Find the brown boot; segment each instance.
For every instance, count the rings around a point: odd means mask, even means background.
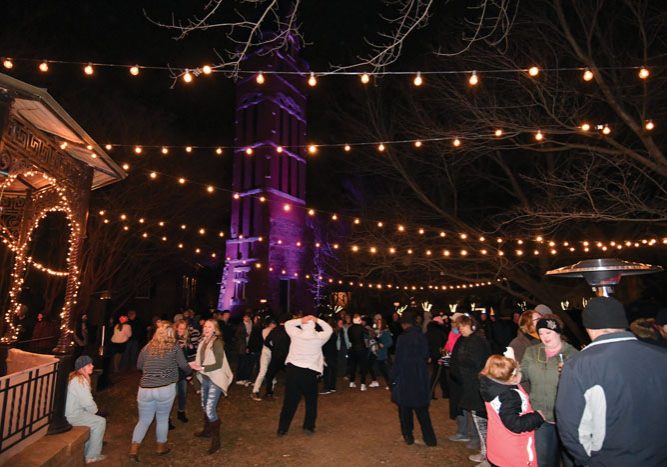
[[[132,442],[131,445],[129,453],[129,458],[135,462],[139,462],[138,452],[140,447],[140,443],[136,443]]]
[[[195,436],[198,437],[210,437],[210,426],[209,428],[210,423],[205,413],[204,416],[203,429],[200,431],[195,432]]]
[[[157,447],[156,452],[158,455],[164,455],[170,452],[171,450],[167,445],[167,443],[157,443]]]
[[[211,445],[208,451],[208,454],[212,454],[217,451],[220,447],[220,421],[219,419],[209,423],[209,431],[211,439]]]

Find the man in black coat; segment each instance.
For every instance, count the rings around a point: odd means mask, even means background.
[[[437,442],[428,410],[431,399],[428,370],[429,353],[427,340],[415,323],[416,316],[410,310],[406,310],[401,317],[401,324],[403,332],[398,339],[394,365],[392,369],[392,399],[398,406],[401,430],[406,443],[410,445],[414,443],[413,430],[413,412],[416,413],[422,431],[424,442],[427,446],[436,446]]]
[[[290,317],[285,315],[279,318],[279,325],[270,332],[267,336],[263,344],[271,350],[271,358],[264,381],[266,386],[266,399],[272,399],[274,395],[273,392],[273,381],[278,372],[285,369],[285,363],[289,350],[291,340],[285,329],[284,324]]]

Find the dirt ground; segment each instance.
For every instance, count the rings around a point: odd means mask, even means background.
[[[415,418],[415,445],[407,446],[401,436],[396,406],[390,400],[389,393],[383,386],[363,392],[346,387],[348,382],[339,377],[337,393],[319,396],[317,426],[315,436],[307,436],[301,432],[304,411],[301,403],[288,434],[281,438],[276,438],[277,422],[282,403],[283,385],[279,377],[275,401],[252,401],[249,388],[232,384],[228,397],[219,403],[218,412],[222,421],[221,436],[222,448],[212,456],[206,453],[209,441],[193,437],[193,433],[201,428],[201,415],[195,386],[189,385],[187,413],[190,420],[187,424],[176,420],[176,406],[173,410],[175,429],[169,432],[169,441],[172,451],[164,456],[156,456],[154,424],[149,431],[140,449],[140,462],[145,465],[176,466],[222,465],[239,466],[360,466],[376,464],[411,466],[475,466],[467,457],[475,451],[466,450],[465,443],[453,443],[446,438],[455,432],[455,423],[448,418],[448,400],[439,398],[432,403],[430,413],[438,440],[437,447],[426,447],[421,441],[421,431]],[[97,394],[96,399],[100,408],[109,412],[104,451],[108,458],[94,465],[101,467],[135,465],[127,456],[133,429],[137,419],[136,395],[139,373],[134,372],[123,376],[111,387]]]

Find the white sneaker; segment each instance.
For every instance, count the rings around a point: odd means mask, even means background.
[[[236,383],[238,385],[245,385],[246,383],[246,381],[244,380],[237,380]]]
[[[365,391],[367,390],[367,386],[365,384],[361,384],[360,389],[361,391]]]
[[[349,385],[350,388],[356,388],[356,386],[355,382],[350,382]]]
[[[85,461],[86,464],[89,464],[101,461],[105,459],[106,459],[107,456],[102,454],[98,455],[98,456],[90,458],[86,458]]]
[[[372,381],[369,385],[368,387],[373,388],[379,387],[380,386],[378,381]]]

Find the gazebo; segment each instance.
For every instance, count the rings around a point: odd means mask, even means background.
[[[47,428],[53,433],[70,429],[64,417],[65,392],[73,342],[73,320],[71,310],[76,303],[79,282],[80,252],[84,239],[91,191],[123,179],[127,175],[57,102],[43,89],[35,87],[0,73],[0,239],[7,261],[0,277],[0,286],[4,285],[2,313],[5,331],[0,338],[0,400],[4,413],[0,419],[0,463],[10,455],[44,434]],[[33,354],[10,348],[16,342],[19,329],[14,319],[22,305],[20,301],[28,268],[34,268],[40,273],[58,276],[66,280],[64,301],[59,313],[60,323],[57,344],[52,351],[57,357]],[[40,262],[30,254],[35,230],[50,213],[63,213],[70,232],[54,234],[66,243],[66,267],[60,271]]]

